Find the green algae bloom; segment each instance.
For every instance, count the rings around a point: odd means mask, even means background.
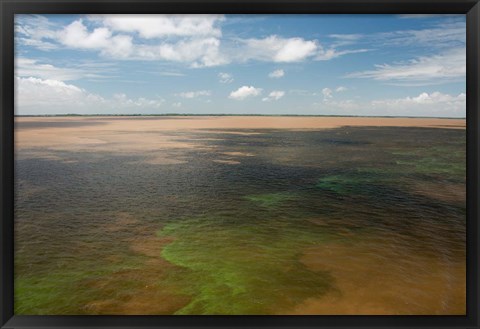
[[[282,309],[286,310],[308,298],[321,296],[335,287],[330,273],[312,271],[299,261],[299,250],[330,240],[329,235],[320,231],[310,224],[285,222],[275,227],[268,225],[269,221],[265,221],[254,224],[244,224],[224,218],[208,217],[199,217],[172,222],[165,226],[158,234],[162,236],[174,237],[174,241],[164,248],[162,255],[168,261],[186,270],[173,276],[169,280],[182,282],[183,292],[191,296],[191,302],[175,314],[273,314]],[[305,229],[307,225],[311,225],[310,229]]]

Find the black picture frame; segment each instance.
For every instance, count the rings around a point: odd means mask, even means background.
[[[297,328],[301,327],[336,328],[479,328],[479,243],[480,239],[479,220],[479,126],[479,83],[480,5],[477,0],[267,0],[234,1],[230,0],[119,0],[46,0],[42,1],[0,0],[1,20],[1,69],[2,84],[0,90],[1,105],[0,118],[0,201],[1,219],[0,256],[1,260],[0,283],[0,328],[191,328]],[[466,89],[467,119],[467,316],[228,316],[14,316],[13,255],[14,249],[14,49],[14,14],[57,14],[173,13],[272,14],[312,14],[316,13],[329,14],[465,14],[467,19],[467,84]]]

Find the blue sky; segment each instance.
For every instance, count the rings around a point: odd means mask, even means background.
[[[15,36],[16,114],[160,114],[167,113],[218,114],[378,115],[397,116],[465,117],[465,17],[461,15],[41,15],[16,15]]]

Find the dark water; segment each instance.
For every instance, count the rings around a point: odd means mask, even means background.
[[[259,134],[239,135],[223,131],[177,132],[177,141],[204,140],[200,143],[215,147],[164,151],[174,157],[180,155],[184,163],[166,164],[147,164],[141,156],[110,153],[52,151],[57,159],[43,159],[18,152],[16,162],[15,313],[23,314],[464,314],[465,307],[465,130],[451,129],[372,127],[347,127],[315,131],[266,130],[244,131]]]

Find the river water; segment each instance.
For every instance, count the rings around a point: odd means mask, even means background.
[[[176,142],[197,145],[192,147],[162,149],[163,158],[148,162],[143,154],[100,150],[93,146],[83,150],[51,148],[44,146],[18,148],[16,156],[15,248],[15,314],[414,314],[465,314],[465,231],[466,227],[465,172],[465,129],[376,126],[307,130],[277,129],[209,130],[187,130],[168,132]],[[128,140],[129,132],[118,132],[119,140]]]

